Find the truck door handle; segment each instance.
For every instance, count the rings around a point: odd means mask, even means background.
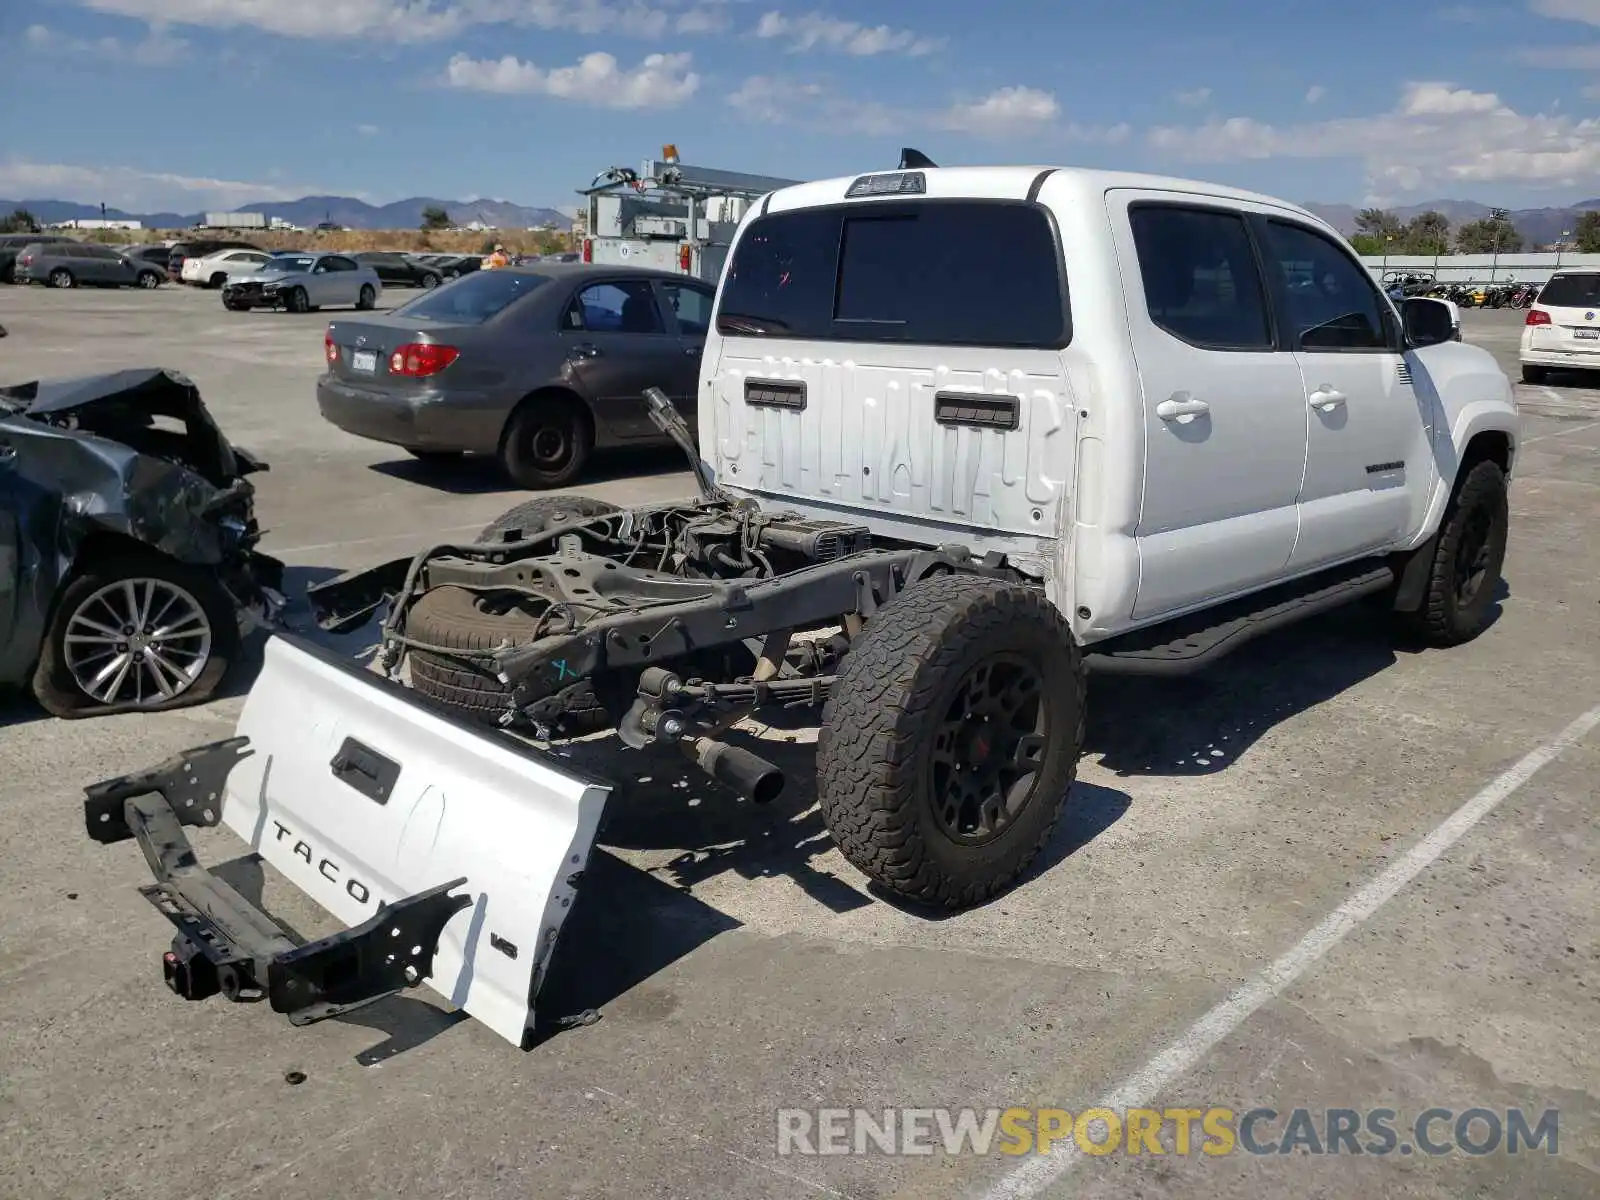
[[[1187,393],[1179,392],[1158,404],[1156,408],[1157,415],[1166,422],[1189,416],[1197,417],[1209,414],[1210,407],[1207,402],[1194,398]]]
[[[1346,395],[1325,385],[1309,395],[1308,399],[1311,407],[1320,412],[1328,412],[1345,404],[1347,399]]]

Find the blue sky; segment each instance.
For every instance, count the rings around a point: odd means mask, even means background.
[[[1133,0],[1051,4],[1045,0],[856,0],[246,0],[12,0],[0,5],[0,40],[9,49],[0,95],[0,196],[103,201],[117,208],[195,210],[318,193],[355,195],[380,203],[418,194],[564,206],[599,169],[652,157],[663,142],[677,142],[685,162],[809,179],[891,165],[903,143],[950,163],[1063,163],[1154,170],[1252,187],[1299,200],[1401,203],[1446,196],[1523,207],[1600,197],[1600,0],[1503,0],[1475,5],[1363,0],[1315,6],[1290,0]]]

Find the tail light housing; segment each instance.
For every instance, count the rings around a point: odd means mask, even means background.
[[[584,238],[582,246],[582,261],[585,263],[593,263],[593,242],[591,238]]]
[[[30,265],[33,260],[33,256],[30,254],[25,254],[19,257],[19,262],[23,265]]]
[[[459,356],[459,350],[451,346],[428,343],[407,343],[395,349],[389,358],[389,369],[392,374],[413,378],[426,378],[437,374],[452,364]]]
[[[1540,309],[1530,309],[1525,319],[1525,326],[1552,326],[1552,320],[1549,313]]]
[[[335,364],[339,358],[339,349],[337,345],[334,341],[330,329],[325,335],[325,357],[328,364],[331,365]]]
[[[680,246],[678,257],[679,266],[681,271],[687,274],[691,271],[693,263],[693,252],[692,247],[688,244],[684,244]]]

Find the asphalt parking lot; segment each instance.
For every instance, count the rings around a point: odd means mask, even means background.
[[[1263,640],[1193,681],[1096,680],[1091,689],[1090,743],[1068,815],[1029,881],[991,906],[938,921],[882,902],[831,847],[809,794],[807,740],[772,731],[769,751],[791,770],[790,795],[765,811],[729,801],[667,764],[630,760],[544,1003],[605,1015],[522,1053],[418,991],[341,1019],[295,1030],[260,1005],[183,1004],[160,985],[170,926],[134,889],[150,877],[132,845],[103,849],[83,836],[80,787],[231,733],[239,695],[183,712],[62,724],[19,705],[0,712],[0,1195],[225,1199],[298,1190],[330,1197],[946,1197],[1057,1196],[1593,1197],[1600,1188],[1600,836],[1594,818],[1600,783],[1600,391],[1560,378],[1549,387],[1517,387],[1525,421],[1500,619],[1474,644],[1452,651],[1407,652],[1362,608]],[[402,554],[433,536],[471,533],[520,498],[489,469],[436,470],[322,424],[313,397],[326,315],[225,314],[215,294],[167,288],[151,293],[0,288],[0,382],[148,364],[189,373],[229,436],[272,463],[259,485],[266,548],[296,567],[296,581]],[[1130,1107],[1398,1110],[1401,1125],[1428,1108],[1559,1111],[1559,1154],[1119,1156],[977,1156],[779,1156],[778,1108],[1089,1106],[1108,1098]],[[693,481],[667,454],[602,462],[584,491],[621,504],[689,495]],[[1466,331],[1513,371],[1521,313],[1466,313]],[[302,896],[267,879],[266,902],[306,933],[329,928]],[[231,833],[210,830],[195,841],[212,864],[241,853]]]

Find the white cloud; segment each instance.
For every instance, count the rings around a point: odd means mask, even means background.
[[[1529,7],[1536,14],[1554,19],[1566,20],[1600,26],[1600,0],[1531,0]]]
[[[1393,111],[1369,116],[1280,125],[1240,116],[1192,127],[1157,127],[1148,134],[1153,149],[1195,163],[1245,160],[1350,158],[1364,163],[1370,189],[1386,193],[1456,183],[1512,182],[1587,187],[1600,181],[1600,118],[1579,119],[1551,112],[1527,114],[1517,112],[1496,95],[1437,82],[1407,83]]]
[[[204,209],[230,209],[245,203],[292,200],[310,194],[324,193],[329,189],[314,185],[291,185],[194,177],[119,167],[101,168],[13,159],[0,162],[0,194],[20,200],[47,199],[73,199],[134,212],[169,210],[187,213]]]
[[[755,29],[755,36],[764,39],[786,39],[790,52],[801,52],[821,48],[861,57],[892,53],[921,56],[933,53],[943,45],[943,39],[925,37],[908,30],[894,29],[886,25],[868,26],[814,12],[791,17],[777,11],[769,11],[762,16]]]
[[[997,90],[980,100],[972,103],[954,105],[945,113],[941,123],[947,128],[990,136],[1001,137],[1033,132],[1056,121],[1060,114],[1060,107],[1053,93],[1022,86],[1009,86]]]
[[[155,22],[227,29],[246,27],[287,36],[313,38],[379,34],[398,41],[425,41],[457,31],[464,23],[461,9],[440,6],[431,0],[77,0],[83,6],[97,11]]]
[[[141,40],[130,42],[113,36],[91,39],[77,38],[35,23],[24,31],[24,41],[31,51],[66,57],[87,58],[99,61],[130,63],[135,65],[157,67],[172,65],[180,61],[189,48],[189,43],[183,39],[170,36],[161,28],[151,28]]]
[[[504,24],[594,36],[609,33],[655,38],[673,31],[683,34],[712,32],[728,25],[722,0],[661,0],[657,5],[645,0],[73,0],[85,8],[147,21],[225,29],[248,28],[296,38],[350,38],[374,35],[403,42],[427,42],[474,26]]]
[[[1174,97],[1179,104],[1188,107],[1198,107],[1203,106],[1211,99],[1212,89],[1208,87],[1202,87],[1193,90],[1176,92]]]
[[[831,86],[771,76],[750,76],[728,98],[727,103],[748,121],[766,124],[793,124],[868,135],[883,136],[908,128],[905,115],[881,104],[850,99]]]
[[[581,58],[574,66],[545,68],[509,55],[497,60],[476,60],[465,54],[456,54],[447,65],[445,81],[450,87],[483,92],[510,94],[541,94],[600,107],[626,109],[676,106],[689,98],[699,87],[700,77],[692,71],[690,54],[648,54],[637,67],[623,68],[612,54],[596,51]]]
[[[1305,96],[1305,103],[1310,104],[1315,104],[1320,102],[1327,94],[1327,88],[1319,84],[1315,84],[1307,89]]]
[[[965,133],[994,140],[1025,136],[1109,144],[1124,142],[1132,133],[1127,123],[1108,127],[1086,126],[1061,121],[1060,104],[1050,92],[1019,86],[1004,87],[979,100],[956,103],[945,109],[932,111],[890,106],[846,94],[828,83],[771,76],[751,76],[728,99],[728,103],[750,122],[785,124],[830,131],[882,136],[920,130],[940,130]]]
[[[361,135],[365,137],[372,137],[378,135],[381,131],[377,125],[365,123],[356,125],[356,131]]]

